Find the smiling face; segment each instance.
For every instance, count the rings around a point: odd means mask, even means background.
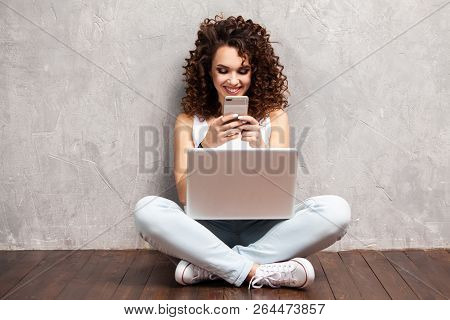
[[[225,96],[243,96],[249,88],[251,83],[251,67],[248,61],[248,57],[246,57],[242,64],[242,58],[239,56],[236,48],[225,45],[217,49],[213,59],[210,74],[218,94],[219,102],[223,105]]]

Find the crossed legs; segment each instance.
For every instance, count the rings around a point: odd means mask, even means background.
[[[286,220],[281,220],[270,228],[262,237],[246,246],[242,245],[236,245],[230,248],[213,233],[200,223],[187,216],[179,206],[171,200],[156,196],[148,196],[141,199],[137,202],[135,212],[135,222],[138,230],[146,241],[155,249],[174,257],[188,261],[217,275],[228,282],[238,286],[251,277],[257,265],[288,260],[294,257],[305,257],[328,247],[341,238],[345,233],[350,220],[351,209],[347,201],[336,195],[322,195],[309,198],[301,203],[296,205],[294,218]],[[263,221],[250,227],[242,235],[246,243],[252,241],[251,237],[258,233]]]

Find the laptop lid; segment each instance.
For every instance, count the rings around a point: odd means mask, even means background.
[[[292,217],[294,212],[296,179],[297,171],[297,150],[293,148],[255,148],[244,150],[229,150],[193,148],[188,150],[187,191],[187,199],[185,208],[186,214],[196,220],[249,219],[288,219]]]

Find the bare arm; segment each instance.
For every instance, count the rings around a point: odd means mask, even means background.
[[[194,143],[192,137],[192,131],[193,119],[185,114],[181,112],[177,117],[175,125],[174,136],[174,173],[176,186],[179,200],[182,205],[186,205],[186,185],[187,163],[187,150],[190,148],[194,148]]]
[[[271,133],[269,142],[270,144],[270,148],[289,148],[290,146],[289,137],[290,139],[288,115],[285,111],[280,109],[281,110],[275,110],[270,113],[271,126]]]

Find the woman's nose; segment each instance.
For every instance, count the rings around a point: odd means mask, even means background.
[[[230,85],[233,85],[234,86],[239,84],[239,80],[236,78],[238,77],[232,76],[229,80]]]

